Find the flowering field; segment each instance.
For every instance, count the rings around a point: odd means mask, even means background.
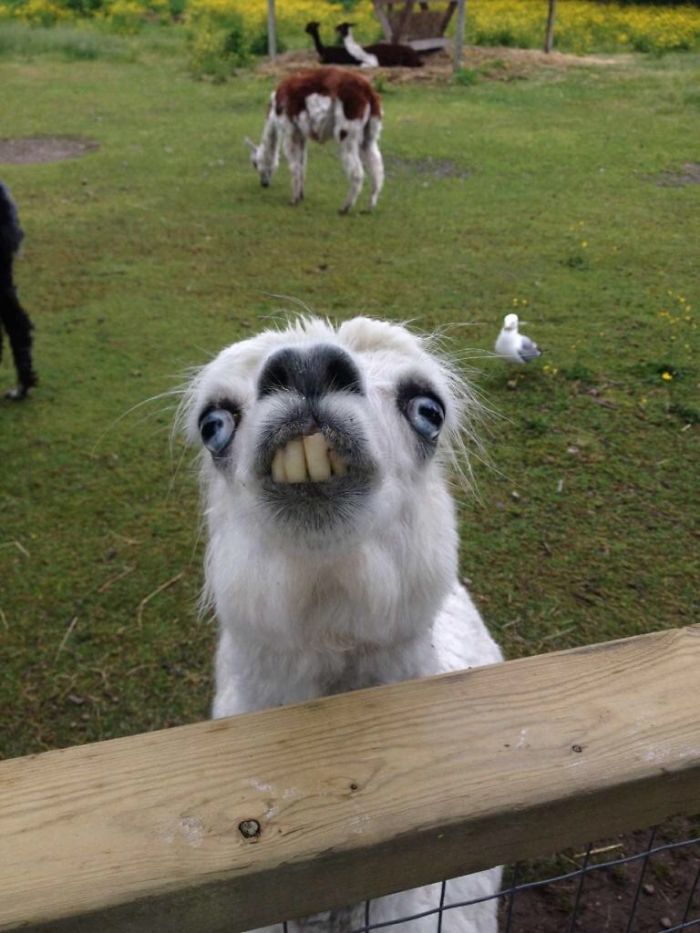
[[[35,24],[48,25],[87,16],[96,17],[118,32],[136,32],[145,20],[166,21],[183,16],[201,42],[211,41],[216,30],[232,28],[234,32],[234,51],[248,50],[261,51],[265,27],[267,0],[0,0],[0,18],[18,18]],[[700,8],[691,4],[659,7],[633,4],[599,3],[592,0],[559,0],[556,29],[556,45],[559,50],[580,53],[626,51],[660,52],[700,48]],[[546,0],[468,0],[467,39],[471,44],[537,47],[542,46],[547,10]],[[278,31],[284,44],[295,47],[308,44],[302,28],[312,19],[322,22],[326,42],[331,42],[333,24],[349,17],[356,23],[356,33],[362,40],[375,40],[381,32],[369,0],[277,0]]]

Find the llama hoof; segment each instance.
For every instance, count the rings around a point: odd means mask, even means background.
[[[339,215],[343,216],[344,215],[348,215],[350,211],[350,206],[344,206],[339,209]]]

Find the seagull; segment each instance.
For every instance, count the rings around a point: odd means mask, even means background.
[[[542,352],[534,341],[518,332],[519,319],[516,314],[512,313],[505,316],[503,325],[495,344],[495,352],[504,359],[512,363],[524,364],[540,356]]]

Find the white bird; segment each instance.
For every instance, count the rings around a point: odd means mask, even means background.
[[[542,352],[534,341],[518,331],[519,322],[517,314],[511,313],[505,316],[503,325],[495,344],[495,352],[507,361],[519,364],[524,364],[540,356]]]

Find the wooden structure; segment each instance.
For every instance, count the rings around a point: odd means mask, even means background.
[[[554,45],[554,30],[556,15],[556,0],[548,0],[548,14],[545,38],[544,47],[544,52],[549,54],[552,50]]]
[[[700,625],[337,696],[299,705],[0,762],[0,929],[69,933],[230,933],[505,862],[551,853],[561,847],[652,824],[676,813],[700,813]]]
[[[417,51],[431,51],[446,47],[450,42],[445,36],[445,32],[458,5],[458,0],[373,0],[375,13],[381,24],[387,42],[407,44]]]

